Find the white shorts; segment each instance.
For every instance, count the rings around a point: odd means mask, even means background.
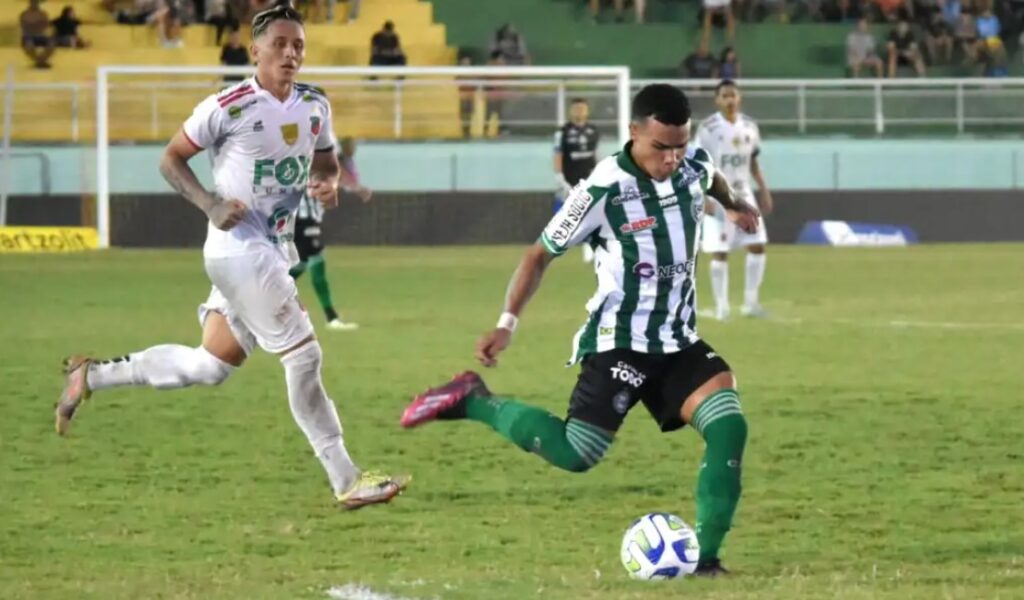
[[[701,251],[707,253],[726,253],[740,246],[765,245],[768,241],[765,225],[763,217],[759,218],[757,231],[751,234],[742,231],[733,223],[727,219],[721,206],[715,202],[714,207],[714,214],[706,214],[702,220],[701,229]],[[751,196],[743,199],[753,205],[755,199]]]
[[[201,326],[211,311],[222,314],[226,319],[233,334],[247,355],[258,345],[269,353],[279,353],[289,349],[314,334],[313,326],[307,312],[298,299],[298,292],[285,257],[275,250],[232,257],[206,259],[205,268],[213,285],[209,298],[197,309]]]

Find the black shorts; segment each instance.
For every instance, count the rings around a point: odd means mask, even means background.
[[[310,257],[320,255],[323,249],[321,238],[321,224],[313,219],[296,219],[294,231],[294,242],[301,261],[306,262]]]
[[[568,416],[612,432],[619,429],[629,411],[638,401],[642,402],[664,433],[684,427],[681,412],[683,403],[694,391],[717,374],[731,370],[728,364],[704,341],[699,341],[681,351],[669,354],[646,354],[624,349],[618,349],[590,355],[583,361],[577,384],[572,394]]]

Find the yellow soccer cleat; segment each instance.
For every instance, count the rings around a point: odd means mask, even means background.
[[[337,495],[337,500],[345,510],[354,510],[372,504],[388,503],[405,489],[411,480],[411,476],[407,475],[397,476],[390,476],[374,471],[362,472],[359,478],[348,491]]]

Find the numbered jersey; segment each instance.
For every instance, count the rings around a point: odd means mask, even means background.
[[[700,147],[706,149],[718,169],[741,198],[751,198],[753,191],[753,185],[751,173],[751,161],[760,152],[760,135],[758,125],[746,115],[739,114],[735,122],[730,122],[720,113],[716,113],[700,123],[697,134],[697,141]]]
[[[601,161],[590,175],[574,188],[540,237],[540,242],[551,255],[562,255],[570,247],[586,243],[594,248],[598,289],[586,306],[590,316],[575,338],[573,363],[593,353],[616,349],[626,349],[649,354],[664,354],[680,351],[697,341],[695,303],[695,269],[697,249],[697,232],[704,213],[704,195],[711,185],[715,171],[706,152],[700,149],[691,150],[673,174],[664,181],[653,181],[635,164],[630,155],[631,142],[620,152]]]
[[[290,235],[292,217],[305,191],[314,152],[333,151],[331,108],[326,96],[317,88],[296,83],[289,99],[282,102],[261,87],[253,77],[206,99],[198,105],[183,127],[184,133],[196,148],[209,150],[212,162],[215,191],[222,198],[239,200],[249,208],[243,220],[229,231],[222,231],[209,224],[204,256],[213,258],[246,254],[286,240]]]

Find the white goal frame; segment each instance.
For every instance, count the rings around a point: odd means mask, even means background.
[[[539,78],[563,78],[567,80],[584,80],[591,78],[614,79],[617,99],[617,131],[620,145],[627,142],[630,113],[631,79],[629,68],[624,66],[604,67],[571,66],[561,67],[383,67],[339,67],[307,66],[302,69],[302,75],[328,75],[361,77],[378,76],[386,77],[407,76]],[[128,65],[98,66],[96,77],[96,193],[98,244],[100,248],[110,247],[110,222],[109,83],[112,75],[218,75],[250,75],[254,70],[250,67],[183,67]]]

